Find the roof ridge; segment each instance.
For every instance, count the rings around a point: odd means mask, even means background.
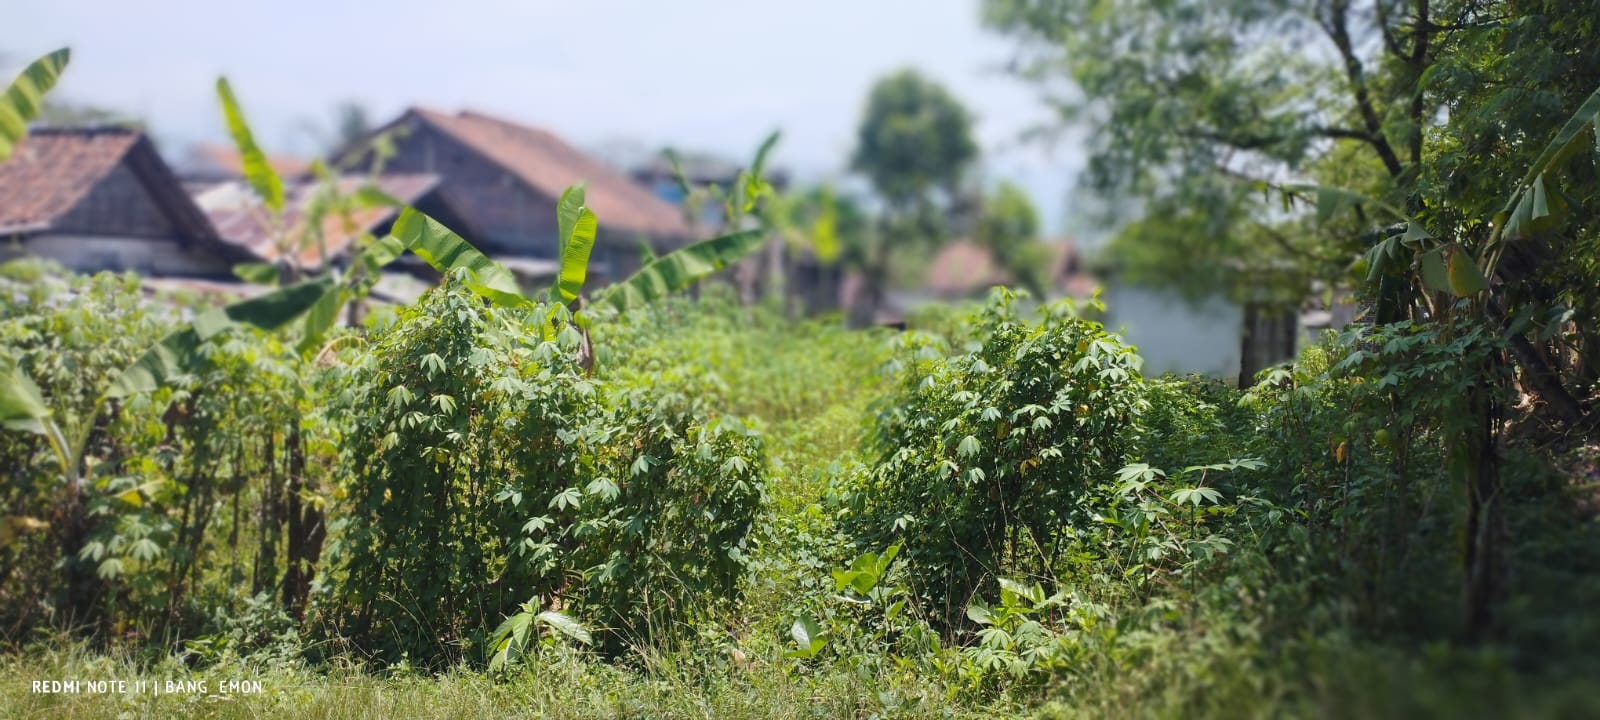
[[[28,127],[28,134],[45,135],[84,135],[107,134],[130,135],[143,135],[145,131],[141,128],[126,125],[109,123],[98,123],[78,125],[48,124],[33,124]]]
[[[570,143],[554,131],[505,119],[469,108],[452,115],[413,106],[409,112],[517,178],[530,189],[555,201],[572,182],[584,181],[589,183],[588,201],[600,218],[601,227],[628,227],[630,232],[654,232],[666,236],[687,236],[689,232],[678,209],[629,177],[625,171],[610,166]]]

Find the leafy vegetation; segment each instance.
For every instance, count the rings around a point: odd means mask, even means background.
[[[246,269],[273,290],[219,309],[174,296],[152,304],[135,276],[71,277],[26,260],[0,268],[0,493],[9,508],[0,528],[0,716],[308,715],[868,717],[1588,716],[1600,712],[1589,686],[1600,665],[1600,454],[1594,438],[1593,126],[1600,107],[1592,71],[1594,19],[1568,3],[1376,3],[1367,22],[1345,3],[1226,3],[1209,16],[1184,3],[992,1],[991,22],[1044,46],[1037,74],[1065,71],[1107,117],[1093,175],[1155,209],[1121,235],[1128,266],[1176,274],[1190,254],[1218,288],[1243,258],[1284,270],[1300,293],[1313,277],[1367,301],[1369,315],[1239,388],[1200,378],[1144,377],[1137,349],[1094,321],[1100,304],[1038,303],[1003,288],[978,307],[924,313],[905,331],[853,330],[710,285],[695,300],[671,295],[763,246],[767,232],[819,228],[815,251],[871,259],[917,206],[950,204],[970,154],[966,114],[938,87],[904,74],[875,90],[858,160],[890,206],[882,217],[824,190],[786,198],[760,178],[770,139],[724,201],[727,234],[650,260],[639,274],[607,289],[586,287],[596,220],[579,185],[557,203],[559,278],[533,298],[506,271],[434,218],[400,207],[390,237],[362,239],[351,267]],[[444,276],[418,303],[344,328],[330,320],[402,252],[415,252]],[[23,678],[261,679],[261,694],[57,695],[29,692]],[[1003,189],[978,221],[980,241],[1007,248],[1035,231],[1024,197]],[[1276,28],[1329,39],[1335,64],[1273,44],[1241,51]],[[245,156],[260,155],[225,81],[223,110]],[[1225,148],[1254,152],[1250,166],[1306,175],[1237,178]],[[265,207],[282,191],[268,165],[245,160]],[[1254,243],[1292,229],[1306,233],[1258,258]],[[935,134],[954,138],[933,158],[906,154]],[[350,202],[398,204],[367,187]],[[1514,83],[1510,57],[1534,69]]]

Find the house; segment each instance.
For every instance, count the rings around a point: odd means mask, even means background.
[[[250,259],[250,253],[222,241],[208,217],[196,206],[146,135],[134,128],[99,126],[76,128],[35,128],[15,149],[13,156],[0,166],[0,260],[21,254],[51,259],[78,273],[135,271],[147,276],[231,279],[233,263]]]
[[[1009,271],[1001,265],[990,249],[972,240],[960,239],[943,245],[930,262],[925,278],[923,292],[932,299],[947,301],[983,298],[994,286],[1014,286],[1018,284]],[[1066,297],[1081,299],[1092,295],[1097,284],[1095,278],[1083,271],[1075,244],[1069,239],[1045,241],[1048,271],[1042,279],[1045,284],[1045,301]]]
[[[686,153],[680,156],[676,166],[665,156],[659,155],[647,162],[636,165],[628,173],[635,181],[648,188],[659,198],[676,206],[682,211],[690,198],[681,184],[686,181],[691,189],[716,186],[728,191],[735,187],[744,168],[736,163],[708,153]],[[706,227],[715,227],[722,224],[724,211],[721,205],[715,202],[707,202],[697,210],[696,224]],[[765,181],[781,192],[789,186],[788,174],[780,169],[768,169],[763,172]]]
[[[174,172],[192,193],[204,190],[214,185],[245,178],[241,154],[233,147],[218,144],[202,143],[191,146],[186,154],[172,165]],[[267,158],[268,164],[285,182],[308,178],[311,174],[311,161],[299,157],[284,155],[274,155]]]
[[[596,246],[591,256],[591,272],[603,278],[625,277],[642,264],[645,246],[658,255],[690,242],[691,232],[678,209],[620,171],[582,153],[552,133],[473,111],[451,114],[414,107],[334,157],[338,167],[369,167],[377,157],[378,137],[388,138],[394,153],[382,160],[382,172],[437,175],[440,196],[475,226],[478,246],[491,255],[553,260],[557,249],[556,205],[563,191],[573,183],[586,182],[586,204],[597,214],[599,229]]]
[[[1145,375],[1155,376],[1167,373],[1205,375],[1248,386],[1259,371],[1295,356],[1300,334],[1298,312],[1275,303],[1237,300],[1217,291],[1196,296],[1186,295],[1175,289],[1130,281],[1114,271],[1107,271],[1104,325],[1138,347]]]

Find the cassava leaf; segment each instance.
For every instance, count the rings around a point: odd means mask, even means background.
[[[330,278],[321,278],[279,289],[267,294],[201,313],[190,323],[171,332],[117,376],[105,393],[107,398],[120,398],[143,392],[152,392],[171,379],[187,372],[196,363],[198,350],[202,342],[235,325],[248,325],[269,331],[277,330],[298,318],[322,298],[334,285]]]

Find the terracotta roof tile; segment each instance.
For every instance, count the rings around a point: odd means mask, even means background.
[[[141,138],[140,133],[130,128],[104,128],[66,129],[36,128],[17,146],[11,158],[0,166],[0,230],[13,232],[46,228],[73,208],[94,186],[114,169]]]
[[[192,147],[180,167],[180,174],[187,178],[218,179],[243,178],[243,168],[241,156],[235,148],[213,144],[200,144]],[[311,163],[309,159],[284,155],[268,156],[268,162],[281,178],[287,181],[302,178],[311,174]]]
[[[934,256],[926,275],[926,289],[936,294],[951,297],[963,297],[979,295],[992,286],[1012,284],[1013,280],[1005,269],[998,266],[991,251],[976,242],[962,239],[948,243]],[[1069,239],[1044,241],[1049,249],[1050,287],[1074,297],[1088,297],[1099,283],[1091,276],[1082,272],[1075,244]]]
[[[258,200],[243,181],[233,181],[210,188],[198,195],[196,200],[226,242],[245,248],[257,258],[268,261],[276,260],[281,254],[267,221],[268,217]],[[356,208],[347,219],[342,213],[330,213],[322,219],[321,230],[325,248],[330,257],[338,257],[364,232],[373,232],[394,218],[397,210],[387,207]],[[305,213],[320,185],[315,180],[287,183],[285,223],[289,229],[286,237],[297,239],[305,238],[308,245],[295,252],[302,269],[315,270],[320,266],[320,250],[307,234]],[[440,177],[430,174],[388,174],[378,177],[377,184],[380,189],[407,204],[414,204],[438,185]],[[341,177],[337,186],[339,194],[352,195],[369,180],[364,176]]]
[[[587,204],[597,215],[601,228],[623,233],[635,233],[670,239],[686,239],[691,234],[678,209],[655,195],[626,175],[583,153],[548,131],[518,124],[476,112],[466,111],[454,115],[414,107],[413,113],[508,170],[536,191],[555,201],[568,185],[583,181],[587,183]]]
[[[986,248],[970,240],[957,240],[947,244],[936,254],[927,271],[926,286],[928,290],[942,295],[965,296],[980,292],[994,285],[1009,283],[1007,275],[995,263],[991,252]]]

